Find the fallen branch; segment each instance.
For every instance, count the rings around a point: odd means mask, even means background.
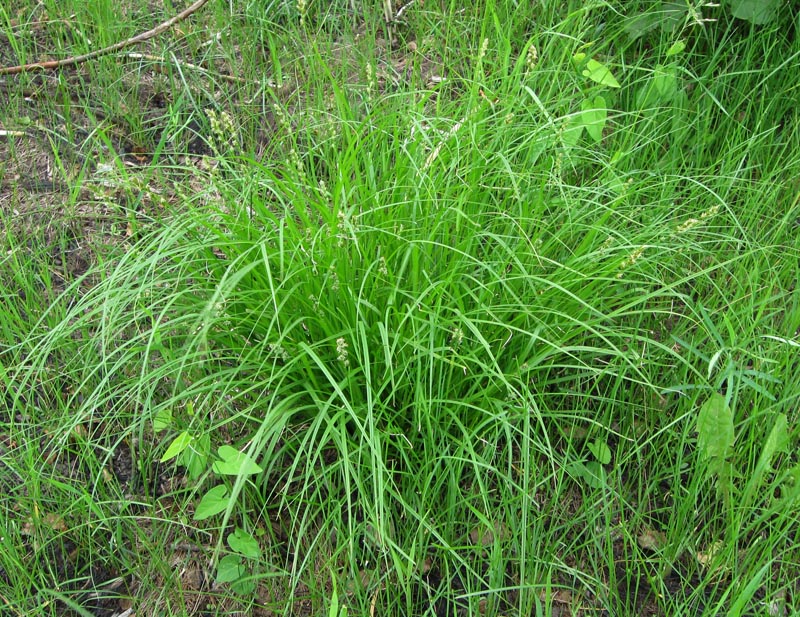
[[[0,67],[0,75],[15,74],[37,70],[45,70],[80,64],[98,57],[116,52],[127,47],[137,44],[157,36],[170,28],[175,24],[185,19],[206,4],[209,0],[196,0],[194,3],[181,12],[150,30],[110,46],[81,55],[71,57],[60,60],[40,62],[10,67]]]

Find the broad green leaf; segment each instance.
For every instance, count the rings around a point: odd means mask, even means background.
[[[643,109],[665,104],[671,102],[679,91],[678,84],[677,71],[674,66],[666,66],[658,64],[654,69],[652,76],[642,88],[637,92],[636,103],[638,108]]]
[[[598,144],[602,139],[602,134],[606,124],[607,114],[606,102],[602,96],[598,96],[591,100],[584,100],[582,104],[581,121],[589,136]]]
[[[646,12],[634,16],[625,23],[624,28],[630,39],[634,40],[641,37],[648,32],[658,27],[661,22],[660,16],[653,12]]]
[[[576,461],[568,465],[567,470],[573,478],[583,480],[589,486],[593,488],[601,488],[605,486],[605,471],[600,463],[593,461],[586,463]]]
[[[584,475],[584,479],[587,483],[587,484],[593,488],[603,488],[605,485],[605,471],[600,463],[596,461],[589,461],[585,466],[586,474]]]
[[[227,555],[219,561],[217,569],[216,583],[229,583],[233,591],[238,594],[245,595],[251,595],[255,588],[255,582],[249,575],[248,568],[242,561],[240,555]]]
[[[236,581],[241,578],[246,574],[246,569],[241,560],[240,555],[227,555],[218,562],[217,573],[215,582],[220,583],[230,583]]]
[[[608,68],[597,60],[591,59],[585,60],[586,55],[582,53],[577,53],[572,57],[575,64],[583,67],[581,73],[584,76],[599,84],[614,88],[620,88],[619,83]]]
[[[241,596],[248,596],[252,594],[256,587],[255,580],[251,577],[243,577],[231,583],[231,589],[237,594]]]
[[[766,440],[756,469],[766,471],[770,466],[773,457],[779,452],[787,452],[790,441],[789,436],[788,423],[786,415],[780,414],[777,418],[775,423]]]
[[[194,520],[203,520],[215,515],[223,511],[227,508],[229,501],[228,490],[226,486],[222,485],[218,485],[209,490],[202,498],[196,509],[194,516]]]
[[[588,445],[589,450],[598,462],[602,465],[606,465],[611,462],[612,454],[610,449],[604,440],[600,440],[598,439]]]
[[[252,559],[258,559],[261,555],[260,547],[256,539],[250,534],[240,528],[236,528],[234,532],[227,537],[227,542],[232,550],[245,556]]]
[[[686,43],[682,40],[679,40],[673,43],[666,53],[666,57],[668,57],[682,53],[686,47]]]
[[[575,146],[579,141],[584,128],[583,122],[580,117],[572,117],[567,120],[561,134],[561,138],[564,144],[568,146]]]
[[[654,72],[653,81],[655,88],[662,100],[666,101],[671,99],[675,94],[678,88],[677,72],[674,66],[666,67],[661,65],[657,65]]]
[[[674,30],[683,26],[688,12],[688,8],[686,0],[670,0],[661,3],[657,10],[657,14],[660,18],[660,25],[662,32],[666,32]]]
[[[753,24],[760,25],[768,23],[772,21],[776,18],[778,10],[780,4],[780,0],[730,0],[730,4],[731,12],[734,17],[748,21]]]
[[[636,39],[653,30],[660,27],[663,32],[671,31],[681,26],[684,22],[688,9],[685,2],[673,0],[656,4],[652,10],[635,15],[625,24],[624,29],[631,39]]]
[[[197,437],[196,437],[182,453],[179,460],[181,465],[185,467],[190,478],[196,480],[207,470],[209,457],[211,449],[210,436],[207,432]]]
[[[153,428],[156,433],[163,431],[171,426],[172,422],[172,410],[169,408],[165,408],[158,411],[153,418]]]
[[[701,455],[709,464],[709,473],[720,473],[724,461],[728,456],[734,443],[734,432],[733,413],[722,395],[714,393],[701,408],[697,419],[698,445]]]
[[[160,462],[165,462],[177,456],[186,449],[193,439],[191,434],[187,431],[184,431],[173,440],[160,460]]]
[[[215,473],[222,475],[250,475],[262,472],[262,468],[250,457],[246,454],[230,446],[225,445],[218,448],[218,453],[221,459],[213,464],[212,469]]]

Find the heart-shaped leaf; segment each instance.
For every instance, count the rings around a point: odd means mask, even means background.
[[[255,581],[248,577],[248,570],[245,564],[243,564],[240,555],[227,555],[219,561],[217,569],[216,583],[230,583],[232,590],[236,593],[244,595],[250,595],[255,588]]]
[[[589,450],[598,462],[602,465],[606,465],[611,462],[612,454],[610,449],[605,441],[598,439],[588,445]]]
[[[678,86],[677,69],[673,66],[665,67],[667,66],[657,65],[653,75],[653,83],[660,97],[664,100],[668,100],[672,98],[677,90]]]
[[[222,475],[250,475],[260,473],[264,470],[248,455],[230,446],[225,445],[218,448],[218,453],[221,460],[214,463],[212,468],[215,473]]]
[[[652,10],[640,13],[628,20],[623,27],[631,39],[636,39],[653,30],[660,27],[663,32],[670,32],[681,26],[685,20],[688,9],[685,2],[673,1],[654,3]]]
[[[586,484],[592,488],[603,488],[605,485],[605,471],[600,463],[596,461],[592,461],[585,463],[576,461],[569,464],[568,471],[574,478],[583,480]]]
[[[220,583],[229,583],[237,580],[245,576],[246,570],[239,555],[227,555],[218,561],[217,574],[215,582]]]
[[[256,539],[250,534],[240,528],[236,528],[234,532],[227,537],[227,542],[232,550],[245,556],[252,559],[258,559],[261,555],[260,547]]]
[[[223,511],[227,508],[229,501],[228,490],[226,486],[222,485],[218,485],[209,490],[202,498],[196,509],[194,516],[194,520],[203,520],[215,515]]]
[[[601,464],[595,461],[590,461],[585,464],[585,471],[583,477],[584,481],[592,488],[602,488],[605,486],[606,480],[605,482],[606,473]]]
[[[581,121],[589,136],[597,143],[601,142],[603,130],[606,124],[607,114],[606,102],[602,96],[598,96],[593,99],[584,100],[582,104]]]
[[[602,85],[614,88],[620,88],[619,83],[608,68],[597,60],[591,59],[585,60],[586,55],[582,53],[578,53],[573,56],[573,62],[578,66],[582,66],[582,75]]]
[[[579,116],[574,116],[566,120],[561,135],[562,142],[568,146],[575,146],[578,142],[584,129],[584,126],[582,120]]]
[[[663,105],[674,100],[679,91],[679,83],[677,75],[677,70],[675,66],[666,66],[659,64],[654,68],[652,76],[638,92],[636,100],[638,107],[642,109]]]

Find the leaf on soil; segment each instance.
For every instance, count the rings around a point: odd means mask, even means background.
[[[234,532],[227,537],[227,542],[232,550],[245,556],[252,559],[258,559],[261,555],[260,547],[256,539],[250,534],[240,528],[236,528]]]
[[[227,555],[219,561],[217,570],[216,583],[230,583],[242,578],[246,572],[239,555]]]

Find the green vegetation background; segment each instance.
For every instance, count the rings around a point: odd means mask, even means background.
[[[211,3],[144,48],[105,56],[72,69],[0,77],[8,103],[0,115],[3,130],[0,343],[0,530],[0,605],[15,615],[109,614],[416,615],[785,615],[800,610],[800,463],[797,459],[800,325],[800,145],[797,16],[778,2],[480,2],[473,5],[422,0],[404,5],[351,2]],[[174,13],[168,7],[106,2],[16,2],[0,9],[0,58],[5,66],[89,51],[153,27]]]

